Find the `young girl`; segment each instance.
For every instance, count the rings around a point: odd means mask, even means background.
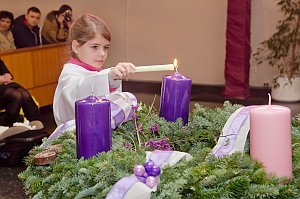
[[[123,62],[118,64],[114,67],[106,69],[101,69],[107,57],[111,39],[110,32],[106,24],[98,17],[88,14],[84,14],[77,20],[73,24],[70,29],[67,44],[71,51],[71,59],[64,66],[58,81],[58,84],[55,93],[53,107],[54,117],[57,125],[63,124],[75,118],[75,101],[82,99],[92,94],[96,96],[101,96],[109,94],[116,91],[121,91],[121,79],[125,78],[129,75],[134,73],[136,67],[131,63]]]

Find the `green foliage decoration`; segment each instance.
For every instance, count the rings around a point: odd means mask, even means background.
[[[286,75],[290,79],[296,75],[299,75],[300,65],[299,53],[300,43],[300,39],[299,35],[300,31],[300,0],[278,0],[276,4],[283,16],[277,23],[275,33],[273,33],[271,37],[266,40],[264,40],[253,55],[256,60],[258,64],[265,62],[272,66],[277,67],[280,75]]]
[[[156,192],[152,192],[151,199],[171,198],[176,199],[183,198],[187,199],[252,198],[300,198],[300,117],[296,116],[292,120],[292,127],[293,137],[292,141],[293,153],[293,176],[291,180],[274,176],[267,176],[261,164],[252,160],[248,152],[242,153],[237,153],[221,158],[215,158],[210,152],[217,142],[224,124],[232,113],[241,106],[225,102],[222,108],[211,109],[197,104],[190,115],[188,125],[183,127],[181,119],[173,123],[166,121],[158,116],[157,111],[151,106],[140,103],[134,119],[121,125],[118,129],[113,132],[113,145],[111,151],[99,154],[95,157],[85,160],[76,158],[75,132],[67,132],[47,144],[62,144],[62,151],[58,155],[54,163],[47,166],[34,166],[34,155],[42,151],[41,147],[34,148],[26,159],[27,169],[18,175],[23,182],[26,193],[34,199],[87,198],[105,198],[114,184],[123,177],[132,176],[134,165],[145,163],[145,151],[152,150],[151,146],[146,146],[147,142],[152,139],[158,142],[163,139],[167,140],[169,145],[175,150],[187,152],[194,156],[191,161],[183,160],[173,166],[165,167],[160,175],[161,180]],[[153,130],[153,123],[159,128]]]

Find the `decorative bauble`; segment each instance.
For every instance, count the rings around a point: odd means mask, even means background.
[[[149,160],[151,161],[146,162],[144,165],[145,170],[148,174],[148,171],[150,171],[154,165],[155,165],[153,161]]]
[[[152,176],[148,176],[146,179],[146,185],[150,188],[152,188],[157,185],[157,183],[156,178]]]
[[[145,172],[145,167],[144,166],[139,164],[140,165],[135,165],[134,170],[134,174],[137,176],[143,176]]]
[[[152,168],[150,168],[147,172],[148,176],[154,176],[155,177],[159,175],[161,171],[159,166],[155,165],[153,165]]]

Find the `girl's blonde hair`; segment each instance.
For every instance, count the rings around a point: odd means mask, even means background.
[[[98,34],[100,33],[106,40],[111,41],[111,36],[110,31],[108,27],[104,21],[98,17],[90,14],[84,14],[74,22],[70,28],[67,43],[67,45],[71,53],[72,58],[73,57],[77,57],[76,56],[74,52],[72,52],[72,41],[75,40],[79,43],[80,46],[84,45],[86,42],[92,39]]]

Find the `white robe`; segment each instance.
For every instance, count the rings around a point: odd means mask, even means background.
[[[94,71],[90,71],[82,67],[72,63],[68,63],[64,65],[64,66],[59,78],[54,97],[53,108],[54,117],[57,125],[63,124],[71,120],[75,119],[75,101],[83,99],[90,95],[101,96],[105,95],[110,94],[110,88],[117,88],[117,91],[121,91],[121,80],[112,80],[109,75],[110,68],[99,71],[101,72]]]

